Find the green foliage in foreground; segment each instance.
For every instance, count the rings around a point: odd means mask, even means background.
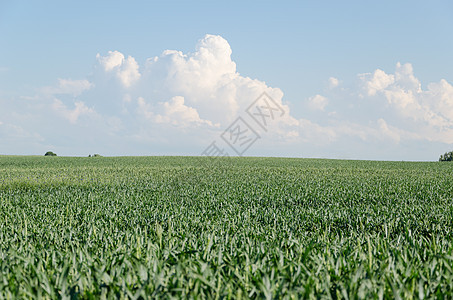
[[[259,158],[225,159],[211,166],[208,159],[184,157],[103,158],[94,160],[88,158],[0,157],[0,298],[72,297],[87,298],[171,298],[350,298],[453,298],[453,165],[436,163],[382,162]]]

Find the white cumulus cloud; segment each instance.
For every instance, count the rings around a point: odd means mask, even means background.
[[[329,83],[329,88],[333,89],[334,88],[335,88],[339,86],[339,81],[338,79],[334,77],[330,77],[328,81]]]
[[[109,73],[113,73],[120,81],[124,87],[129,87],[133,84],[139,79],[141,75],[139,71],[139,65],[133,57],[129,56],[127,58],[121,53],[117,51],[109,51],[106,56],[102,56],[99,54],[96,56],[99,63],[103,68],[105,72]]]
[[[384,142],[388,145],[398,145],[412,141],[422,144],[436,143],[453,144],[453,86],[445,80],[428,84],[426,89],[422,89],[421,82],[415,75],[412,65],[397,63],[393,73],[387,73],[379,68],[370,73],[359,74],[359,85],[347,89],[327,92],[327,96],[316,95],[308,99],[308,107],[319,112],[313,118],[301,119],[299,129],[301,139],[306,143],[310,143],[314,145],[337,143],[343,141],[346,145],[356,139],[370,147],[377,142]],[[330,104],[328,99],[342,99],[342,101],[334,101]]]
[[[324,111],[326,106],[328,105],[328,100],[327,98],[319,94],[309,98],[309,105],[312,109]]]
[[[368,73],[369,74],[362,74],[361,76],[366,83],[366,89],[369,96],[372,96],[376,94],[376,92],[381,91],[386,88],[390,85],[395,82],[395,76],[391,74],[386,74],[383,70],[377,69],[372,75]],[[368,78],[371,76],[370,80]]]
[[[74,96],[78,96],[84,92],[90,89],[94,86],[92,83],[85,79],[81,80],[62,79],[58,79],[58,83],[57,86],[43,88],[43,92],[46,94],[52,95],[57,94],[70,94]]]
[[[285,110],[285,116],[280,121],[283,126],[298,121],[290,116],[288,105],[282,103],[283,93],[280,89],[269,87],[262,81],[242,76],[236,71],[236,64],[231,58],[232,50],[228,42],[220,36],[208,34],[197,43],[194,52],[185,53],[175,50],[164,50],[161,55],[149,58],[143,66],[138,66],[132,57],[127,58],[132,61],[137,75],[133,77],[134,84],[123,84],[127,96],[121,95],[121,102],[129,106],[129,111],[137,111],[132,106],[135,102],[125,101],[125,99],[145,99],[150,112],[159,108],[159,103],[168,103],[162,107],[165,112],[159,113],[161,121],[172,119],[172,123],[187,124],[203,124],[210,125],[218,124],[227,126],[265,91]],[[115,51],[104,56],[98,55],[98,63],[107,76],[113,72],[119,78],[127,61],[122,53]],[[137,105],[143,107],[143,103],[138,100]],[[154,114],[155,119],[158,114]]]
[[[412,65],[408,63],[404,64],[398,63],[396,66],[395,74],[387,74],[381,70],[376,70],[373,77],[367,80],[363,77],[365,86],[368,90],[369,95],[381,96],[385,99],[388,106],[388,110],[398,115],[401,119],[406,121],[410,126],[406,126],[408,131],[414,130],[426,140],[448,143],[453,143],[453,86],[443,79],[438,83],[429,83],[427,90],[422,90],[420,81],[414,75]]]
[[[57,113],[61,115],[72,123],[75,124],[81,115],[94,115],[95,111],[91,108],[87,107],[83,102],[75,102],[75,106],[72,110],[66,107],[63,102],[57,99],[54,99],[54,101],[52,105],[52,107]]]
[[[213,126],[212,122],[208,120],[202,120],[198,114],[197,110],[184,104],[184,97],[178,96],[174,96],[170,101],[162,103],[164,114],[156,116],[156,122],[161,123],[170,123],[174,125],[183,125],[189,123],[202,124],[206,124],[210,126]]]
[[[195,108],[184,105],[184,97],[176,96],[167,101],[158,103],[154,108],[151,104],[147,103],[143,97],[139,97],[137,100],[139,110],[137,111],[146,118],[156,123],[169,124],[180,127],[196,127],[200,125],[206,125],[212,127],[218,127],[219,123],[214,125],[211,121],[201,119],[196,109]]]

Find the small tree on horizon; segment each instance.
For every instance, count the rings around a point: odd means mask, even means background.
[[[453,151],[449,151],[451,152],[448,152],[440,156],[439,161],[453,161]]]
[[[57,156],[57,154],[53,153],[55,152],[49,151],[47,152],[46,152],[44,156]]]

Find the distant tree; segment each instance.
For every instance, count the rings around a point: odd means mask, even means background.
[[[103,157],[99,154],[95,154],[91,157]]]
[[[439,161],[453,161],[453,151],[449,151],[451,152],[448,152],[440,156]]]
[[[49,151],[45,153],[45,156],[56,156],[58,155],[51,151]]]

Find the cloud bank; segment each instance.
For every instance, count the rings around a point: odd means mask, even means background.
[[[260,94],[266,92],[285,113],[269,127],[270,131],[264,132],[254,123],[254,127],[262,136],[260,146],[245,155],[265,155],[399,159],[404,156],[410,159],[429,159],[420,152],[409,158],[405,153],[418,144],[424,152],[436,145],[436,151],[453,146],[453,86],[445,80],[428,84],[423,89],[410,63],[398,63],[393,73],[377,69],[369,73],[357,74],[357,82],[347,83],[336,77],[327,78],[327,89],[305,99],[284,99],[283,90],[269,86],[263,81],[243,76],[237,72],[236,64],[231,58],[232,50],[226,39],[216,35],[207,35],[197,42],[194,52],[186,53],[175,50],[167,50],[140,63],[133,57],[116,51],[96,55],[96,62],[92,74],[82,79],[57,79],[55,85],[40,88],[36,95],[14,99],[0,99],[0,138],[9,144],[0,145],[0,151],[11,154],[31,154],[21,148],[29,146],[38,153],[52,149],[66,154],[80,155],[93,152],[102,152],[107,155],[198,154],[214,139],[218,137],[238,116],[246,116],[245,111]]]
[[[453,86],[443,79],[439,82],[429,83],[424,90],[420,81],[414,74],[413,66],[409,63],[397,63],[393,73],[387,73],[380,69],[367,73],[357,75],[358,82],[346,88],[342,88],[338,80],[329,79],[329,88],[324,95],[316,95],[308,99],[306,107],[310,109],[323,111],[322,115],[316,115],[316,120],[306,119],[300,120],[301,128],[300,135],[307,143],[324,145],[337,144],[341,141],[348,142],[352,147],[363,146],[368,153],[382,153],[387,149],[391,149],[400,157],[411,157],[411,151],[416,152],[422,149],[447,149],[453,145]],[[375,147],[382,147],[381,152]]]

